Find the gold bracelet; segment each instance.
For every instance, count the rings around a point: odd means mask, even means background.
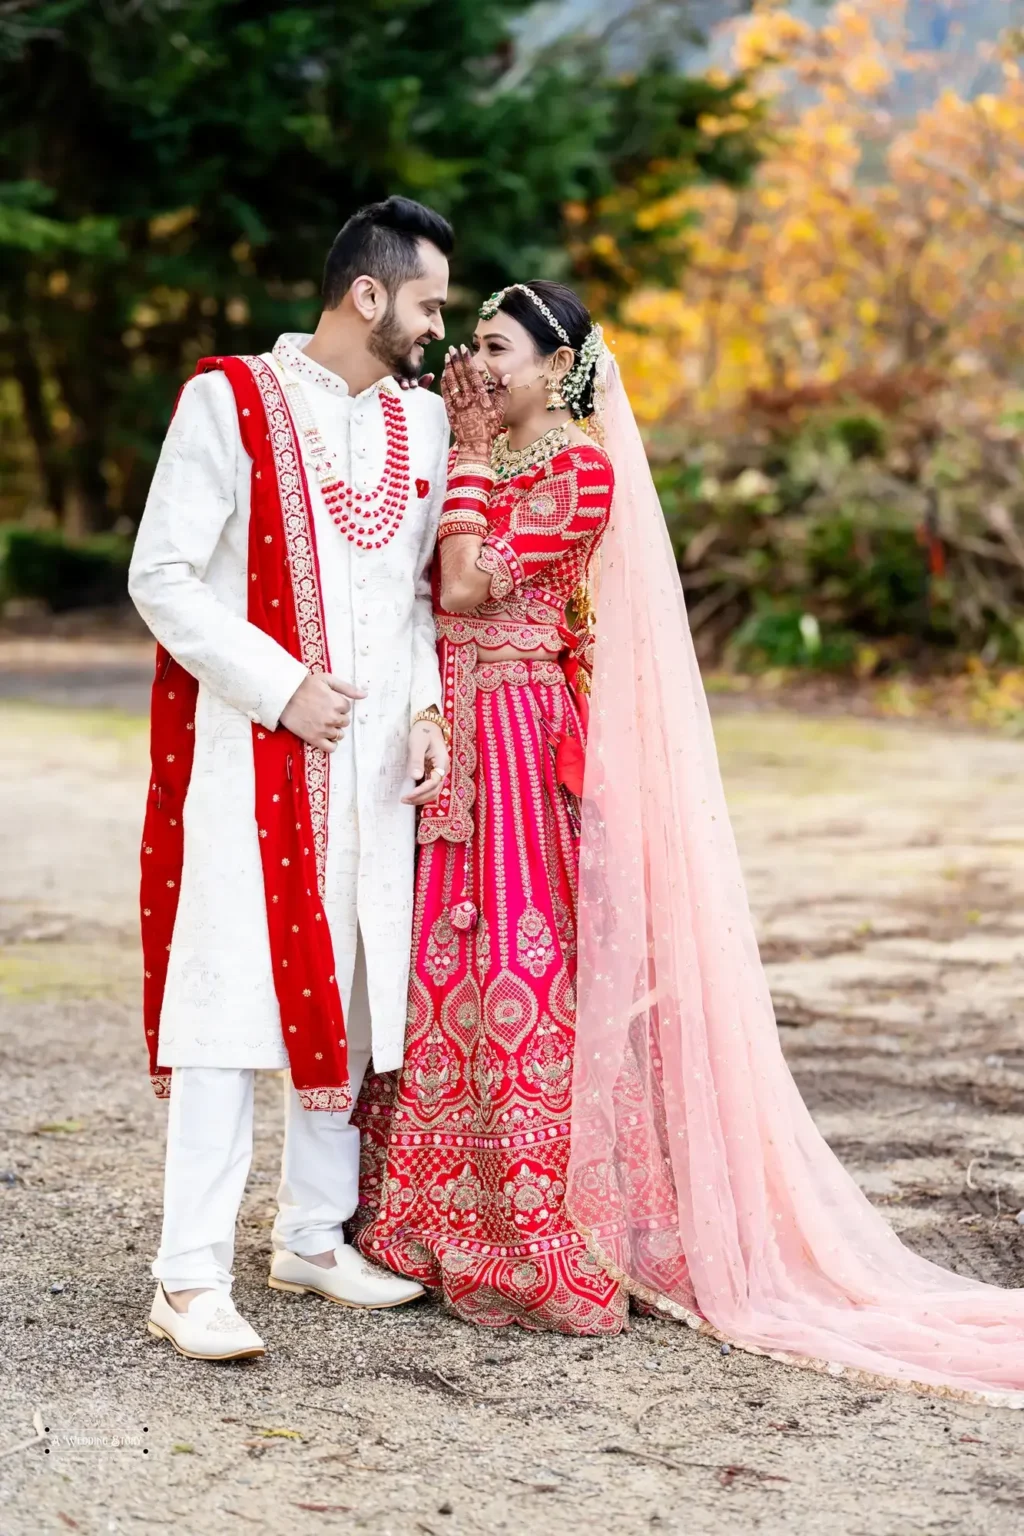
[[[446,747],[450,747],[452,734],[450,724],[436,707],[432,706],[416,713],[413,718],[412,725],[422,722],[431,723],[437,725],[441,731]]]

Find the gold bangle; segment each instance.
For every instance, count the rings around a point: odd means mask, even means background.
[[[489,462],[482,462],[478,459],[460,459],[456,457],[451,473],[451,478],[476,476],[493,482],[495,478],[495,473]]]
[[[422,722],[431,723],[437,725],[441,731],[446,747],[450,747],[452,734],[450,724],[436,707],[430,707],[416,713],[413,718],[412,725]]]
[[[444,514],[439,521],[437,538],[441,541],[448,537],[463,535],[475,536],[484,539],[489,531],[489,523],[483,515],[469,511],[451,511]]]

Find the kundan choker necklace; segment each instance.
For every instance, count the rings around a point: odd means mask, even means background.
[[[501,434],[492,445],[490,460],[492,470],[499,481],[507,480],[526,473],[530,469],[546,463],[568,446],[570,441],[567,423],[562,423],[550,429],[540,438],[520,449],[510,449],[507,432]]]
[[[285,384],[295,422],[305,442],[308,462],[315,472],[329,513],[342,533],[360,549],[380,549],[391,541],[401,525],[409,497],[409,466],[408,437],[404,407],[388,389],[378,389],[377,397],[384,420],[386,453],[383,475],[373,491],[357,491],[343,480],[317,426],[301,385],[297,380],[287,379]]]

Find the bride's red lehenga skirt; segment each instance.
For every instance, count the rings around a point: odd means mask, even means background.
[[[419,852],[406,1061],[399,1077],[371,1079],[355,1117],[364,1132],[359,1244],[366,1257],[441,1291],[450,1308],[466,1320],[493,1327],[510,1323],[577,1334],[617,1333],[627,1318],[628,1296],[591,1255],[565,1212],[575,1020],[576,908],[579,837],[577,801],[556,781],[555,752],[560,738],[584,739],[580,720],[561,668],[551,661],[480,663],[476,669],[475,837],[469,846],[437,841]],[[460,930],[451,921],[452,908],[465,896],[480,914],[475,928]]]

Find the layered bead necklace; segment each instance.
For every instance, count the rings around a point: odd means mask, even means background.
[[[374,491],[358,492],[343,480],[317,426],[301,385],[295,380],[287,380],[286,385],[294,419],[305,442],[308,462],[313,467],[328,511],[340,531],[360,549],[379,549],[391,542],[401,524],[409,499],[409,457],[406,419],[402,402],[386,389],[378,389],[377,396],[383,417],[386,442],[385,467],[380,481]]]

